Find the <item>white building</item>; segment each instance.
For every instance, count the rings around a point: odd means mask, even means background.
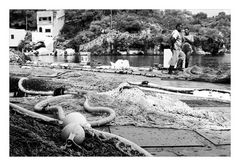
[[[53,51],[54,50],[54,46],[53,45],[55,37],[59,35],[60,31],[62,28],[64,24],[65,20],[65,14],[64,10],[48,10],[44,11],[38,11],[37,14],[37,32],[32,32],[32,40],[33,42],[44,41],[46,47],[49,51]]]
[[[10,28],[9,31],[9,47],[18,47],[18,46],[22,39],[23,41],[27,32],[25,31],[27,30],[21,29],[14,29]]]
[[[47,33],[53,37],[56,37],[58,35],[64,24],[65,19],[65,15],[64,10],[47,10],[45,11],[38,11],[37,14],[37,31],[41,33]]]

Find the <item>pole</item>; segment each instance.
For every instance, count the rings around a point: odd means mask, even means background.
[[[110,25],[112,30],[112,9],[111,11],[111,20]]]
[[[26,31],[27,29],[27,10],[26,12]]]

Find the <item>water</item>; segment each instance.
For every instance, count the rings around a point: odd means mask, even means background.
[[[129,60],[130,65],[135,67],[152,66],[155,64],[153,63],[158,63],[163,64],[163,56],[161,55],[156,55],[152,56],[91,56],[91,61],[95,63],[96,64],[100,63],[102,65],[110,65],[110,61],[115,62],[119,59],[125,59]],[[190,57],[190,66],[194,65],[214,68],[215,69],[219,69],[223,71],[229,70],[231,66],[231,59],[229,54],[227,54],[222,56],[200,55],[194,55]],[[225,89],[230,90],[230,84],[221,84],[202,82],[190,81],[168,80],[161,80],[159,83],[159,79],[153,79],[152,82],[158,84],[162,86],[166,86],[195,88],[204,88],[221,89]],[[34,56],[33,55],[32,60],[37,61],[35,60],[40,60],[43,62],[53,63],[54,62],[67,62],[65,61],[72,63],[79,63],[79,61],[80,57],[68,56],[66,60],[63,56],[56,56],[58,57],[50,56]],[[140,80],[138,81],[142,81],[144,80]]]
[[[142,56],[144,55],[138,56],[129,56],[125,55],[123,56],[91,56],[91,62],[92,62],[96,64],[106,65],[110,65],[110,62],[115,62],[119,59],[125,59],[129,61],[130,65],[130,66],[139,67],[150,66],[154,66],[154,64],[163,64],[163,55],[152,55]],[[190,58],[190,66],[196,65],[202,67],[208,67],[216,69],[225,70],[223,71],[227,70],[231,68],[231,58],[230,54],[226,54],[221,56],[201,55],[192,55]],[[56,56],[58,57],[51,56],[34,56],[33,55],[32,60],[36,61],[39,60],[43,62],[53,63],[54,62],[62,62],[79,63],[79,61],[80,57],[68,56],[66,60],[63,56]]]
[[[231,58],[230,54],[226,54],[221,56],[204,55],[206,56],[197,55],[193,55],[190,60],[190,66],[194,65],[208,67],[216,69],[225,70],[223,71],[231,69]]]

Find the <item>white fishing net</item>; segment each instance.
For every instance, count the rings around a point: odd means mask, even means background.
[[[194,109],[190,107],[185,103],[179,100],[179,97],[169,96],[165,94],[158,93],[152,92],[146,92],[141,90],[137,87],[133,87],[126,83],[122,83],[117,88],[110,91],[105,92],[101,93],[91,92],[89,95],[89,104],[94,107],[100,106],[112,108],[116,112],[116,116],[115,120],[110,123],[113,125],[131,125],[149,127],[166,127],[177,128],[200,129],[223,129],[230,128],[230,117],[223,116],[218,112],[199,109]],[[62,106],[65,113],[66,114],[77,111],[82,113],[89,121],[97,120],[107,116],[106,114],[92,115],[94,114],[89,113],[83,108],[84,98],[75,97],[64,100],[60,100],[50,103],[51,106],[56,105]],[[33,105],[46,98],[42,98],[34,97],[31,101],[29,97],[27,98],[20,98],[22,103],[27,103]]]
[[[177,99],[169,97],[163,94],[158,93],[148,94],[144,93],[143,91],[136,87],[132,87],[126,83],[121,83],[119,87],[110,91],[97,94],[93,92],[90,96],[90,104],[93,106],[103,106],[113,108],[116,112],[117,116],[112,124],[117,125],[128,125],[130,124],[138,126],[146,126],[167,127],[188,128],[192,128],[196,129],[203,128],[223,128],[230,127],[224,124],[226,123],[221,123],[221,119],[217,117],[214,113],[210,113],[206,111],[202,110],[195,110],[191,108],[186,104]]]

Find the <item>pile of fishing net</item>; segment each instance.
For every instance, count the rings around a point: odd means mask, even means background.
[[[96,106],[105,106],[113,108],[116,112],[117,115],[115,121],[111,123],[114,125],[128,125],[132,124],[138,126],[176,127],[179,128],[222,128],[227,127],[218,122],[222,119],[219,119],[212,113],[202,110],[195,111],[186,104],[177,99],[169,97],[163,94],[157,93],[148,93],[144,92],[138,88],[129,86],[127,83],[122,83],[119,87],[113,90],[107,92],[96,94],[92,94],[90,98],[90,104]]]
[[[224,71],[219,69],[219,70],[208,67],[200,67],[195,65],[190,67],[189,67],[185,69],[184,68],[184,72],[178,76],[182,76],[181,75],[186,77],[190,80],[199,81],[204,81],[216,83],[225,83],[229,84],[231,81],[231,72],[230,70]]]
[[[51,81],[50,79],[48,80],[41,78],[30,78],[32,79],[24,80],[23,82],[23,86],[26,90],[37,91],[54,91],[55,89],[63,86],[63,84],[58,82]],[[19,92],[19,90],[18,83],[21,78],[22,77],[14,76],[13,75],[9,77],[10,92]],[[19,97],[22,95],[18,96]]]
[[[10,49],[9,52],[9,62],[13,62],[22,64],[23,63],[24,63],[29,60],[30,62],[31,60],[31,58],[25,55],[19,51],[13,50],[15,49]]]

